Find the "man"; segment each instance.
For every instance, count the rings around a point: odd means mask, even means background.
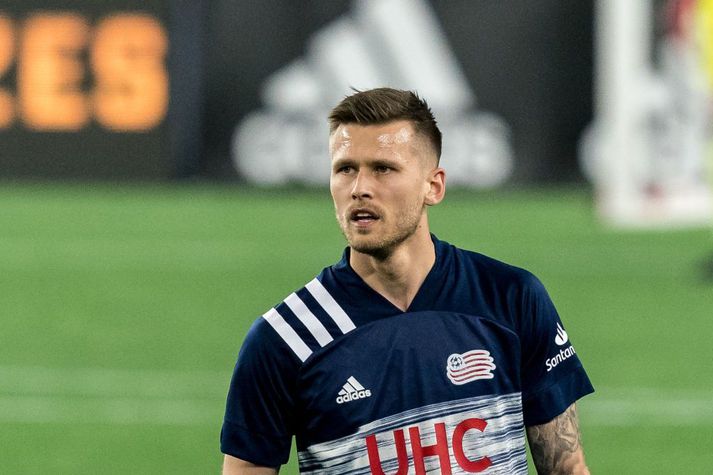
[[[574,401],[593,390],[543,285],[528,272],[447,244],[430,234],[426,209],[442,201],[445,191],[445,171],[438,166],[442,139],[428,105],[413,92],[382,88],[356,93],[344,99],[330,114],[331,192],[338,222],[349,245],[340,262],[323,270],[318,276],[258,319],[246,337],[233,375],[221,437],[225,474],[273,474],[287,461],[293,434],[296,438],[301,472],[334,474],[527,473],[525,430],[539,473],[588,473],[582,450]]]

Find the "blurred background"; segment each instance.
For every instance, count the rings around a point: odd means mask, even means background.
[[[327,113],[349,91],[386,85],[417,90],[432,106],[444,134],[443,164],[449,176],[447,201],[430,211],[433,231],[442,239],[533,271],[546,284],[598,392],[580,402],[584,443],[592,473],[709,473],[713,460],[713,350],[713,203],[713,0],[468,1],[464,0],[141,0],[1,0],[0,5],[0,448],[1,473],[217,473],[221,464],[218,440],[228,382],[241,341],[253,319],[340,257],[343,246],[328,194]],[[298,473],[294,457],[283,473]]]

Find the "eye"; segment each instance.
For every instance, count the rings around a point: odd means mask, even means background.
[[[385,173],[389,172],[391,169],[391,168],[385,165],[379,165],[374,167],[375,172],[382,174]]]
[[[350,165],[345,165],[337,168],[335,169],[336,173],[341,174],[347,174],[351,173],[354,169],[354,167]]]

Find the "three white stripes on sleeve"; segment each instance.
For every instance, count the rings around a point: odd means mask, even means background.
[[[335,323],[344,335],[355,328],[354,323],[316,277],[305,286],[307,290]],[[297,318],[303,323],[322,348],[333,340],[327,329],[296,294],[292,293],[284,301]],[[303,363],[311,355],[312,351],[298,334],[285,320],[274,307],[263,315],[265,319],[288,345]]]

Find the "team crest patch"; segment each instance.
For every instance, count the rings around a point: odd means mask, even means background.
[[[451,354],[447,360],[446,370],[448,379],[455,385],[462,385],[480,379],[490,379],[494,378],[493,371],[497,368],[488,350],[476,349],[460,354]]]

